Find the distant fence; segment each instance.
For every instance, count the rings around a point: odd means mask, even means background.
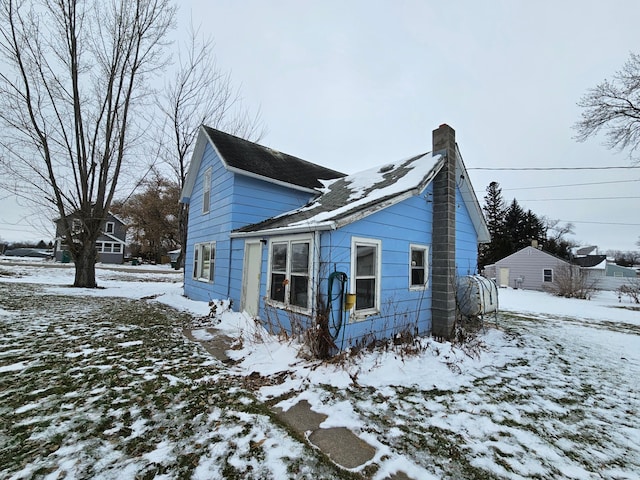
[[[625,285],[629,285],[633,282],[638,280],[639,277],[634,278],[630,277],[620,277],[602,276],[597,279],[597,283],[596,288],[599,290],[612,291],[616,291],[620,286]]]

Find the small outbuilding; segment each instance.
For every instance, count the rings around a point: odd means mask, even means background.
[[[494,279],[498,287],[509,287],[543,291],[547,287],[552,285],[558,272],[562,269],[570,268],[570,263],[554,255],[532,246],[528,246],[498,261],[494,264],[486,266],[483,273],[486,277]]]

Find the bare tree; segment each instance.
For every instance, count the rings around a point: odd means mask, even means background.
[[[577,243],[566,236],[574,234],[574,225],[569,222],[562,225],[559,220],[542,217],[542,223],[544,224],[545,232],[545,237],[544,250],[562,258],[569,259],[571,258],[571,249],[577,245]]]
[[[621,70],[614,75],[612,80],[606,79],[595,87],[588,90],[578,103],[583,109],[580,120],[573,126],[577,131],[577,140],[582,142],[604,129],[606,138],[605,146],[622,150],[629,148],[631,157],[640,146],[640,55],[632,53]]]
[[[587,270],[571,264],[566,264],[558,266],[555,270],[553,282],[549,285],[545,285],[545,290],[554,295],[569,298],[590,299],[597,290],[598,280],[589,276]]]
[[[16,193],[38,199],[41,205],[52,207],[63,221],[65,239],[75,264],[74,286],[95,287],[95,243],[115,193],[119,176],[130,155],[132,143],[140,140],[135,109],[143,104],[150,78],[164,63],[165,38],[174,21],[175,7],[167,0],[136,0],[105,2],[97,0],[4,0],[0,9],[0,51],[7,65],[0,73],[0,117],[5,125],[0,138],[2,168],[11,177]],[[72,218],[79,222],[80,228],[72,229]]]
[[[162,156],[175,175],[176,180],[181,189],[184,184],[192,151],[200,126],[204,124],[256,142],[265,134],[259,111],[252,115],[243,107],[239,90],[232,87],[231,75],[220,68],[215,58],[213,41],[209,39],[201,40],[198,30],[191,26],[189,31],[190,35],[179,56],[176,74],[165,86],[164,95],[160,100],[159,107],[164,115],[166,135],[161,135],[165,142],[162,147]],[[176,262],[176,268],[180,268],[184,255],[187,240],[188,204],[180,204],[178,218],[180,243],[182,247],[180,255]]]

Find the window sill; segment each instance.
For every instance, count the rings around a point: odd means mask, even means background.
[[[287,304],[266,298],[265,301],[265,305],[274,308],[288,312],[307,316],[311,316],[311,309],[306,309],[302,307]]]
[[[350,322],[356,323],[363,321],[372,316],[379,315],[380,311],[376,309],[367,309],[369,310],[364,310],[352,313],[349,318]]]

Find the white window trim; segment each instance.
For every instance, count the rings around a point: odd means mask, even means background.
[[[115,223],[110,221],[105,223],[105,233],[112,234],[115,232]]]
[[[119,254],[123,253],[123,244],[118,242],[102,242],[98,241],[100,242],[96,242],[96,249],[98,253],[115,254]],[[106,250],[108,246],[108,251]]]
[[[381,282],[382,252],[382,241],[378,239],[359,237],[352,237],[351,242],[351,253],[350,282],[352,293],[356,293],[356,246],[374,246],[376,249],[376,268],[375,272],[376,288],[373,308],[359,310],[355,310],[355,305],[351,318],[355,320],[361,320],[368,316],[380,313],[381,297]]]
[[[293,236],[274,237],[269,240],[267,253],[268,257],[267,274],[267,283],[265,300],[268,305],[304,314],[310,314],[313,307],[313,298],[312,294],[314,265],[314,248],[313,237],[309,235],[291,235]],[[307,308],[293,305],[289,302],[290,296],[291,259],[290,255],[292,243],[305,243],[309,243],[308,290],[308,304]],[[288,282],[285,287],[284,302],[271,299],[272,275],[272,245],[280,243],[288,243],[288,258],[285,277]]]
[[[202,209],[202,213],[205,214],[210,211],[211,187],[212,179],[212,168],[210,167],[204,172],[203,181],[203,188]],[[209,201],[205,201],[206,198]]]
[[[551,268],[543,268],[542,275],[543,284],[544,283],[553,283],[554,279],[554,270]],[[551,272],[551,279],[550,281],[546,281],[545,278],[545,271],[547,271],[547,270]]]
[[[216,245],[216,241],[211,241],[209,242],[200,242],[194,244],[194,254],[192,266],[193,268],[192,276],[194,280],[206,283],[214,283],[215,275]],[[207,277],[202,277],[202,250],[204,246],[208,246],[210,250],[209,269],[209,273]]]
[[[430,248],[428,245],[420,244],[410,244],[409,249],[409,289],[418,291],[425,290],[429,288],[429,281],[430,277],[429,273],[430,265],[430,261],[429,254]],[[424,268],[425,272],[424,284],[416,285],[412,284],[412,267],[411,263],[412,259],[412,250],[422,250],[424,253]]]

